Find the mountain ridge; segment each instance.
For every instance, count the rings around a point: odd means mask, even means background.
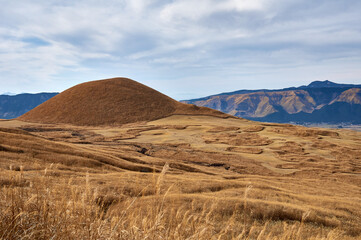
[[[327,80],[323,81],[314,81],[307,85],[278,89],[240,90],[213,95],[201,98],[180,101],[183,102],[211,108],[233,115],[259,121],[267,121],[284,123],[294,122],[303,124],[304,119],[311,123],[326,122],[339,123],[344,121],[357,124],[361,121],[355,118],[353,120],[351,115],[355,113],[352,109],[356,109],[355,104],[361,104],[361,85],[355,84],[340,84]],[[0,95],[0,119],[7,119],[16,118],[20,116],[60,93],[52,92],[54,93],[39,93],[35,94],[25,93],[14,95]],[[322,119],[318,116],[320,109],[339,102],[345,102],[351,105],[346,107],[349,111],[343,120],[338,117],[329,116],[328,118]],[[334,110],[342,105],[336,104],[329,108]],[[313,118],[307,114],[312,114],[314,111],[315,117]]]
[[[359,109],[354,105],[361,104],[361,85],[351,84],[339,84],[326,80],[324,81],[315,81],[306,86],[294,87],[271,90],[264,89],[258,90],[240,90],[232,92],[223,93],[202,98],[182,101],[183,102],[212,108],[236,116],[258,121],[267,121],[285,123],[294,122],[301,123],[318,123],[322,122],[339,123],[347,122],[361,124],[361,119],[357,117]],[[329,115],[323,119],[320,110],[327,106],[332,106],[326,108],[335,112],[342,112],[343,116],[335,116]],[[336,109],[341,107],[349,110]],[[344,103],[340,105],[339,102]]]
[[[27,112],[36,107],[42,103],[57,95],[59,93],[51,92],[45,92],[41,93],[34,93],[36,94],[25,93],[14,95],[0,95],[0,119],[8,119],[15,118]]]
[[[180,100],[181,102],[188,101],[204,100],[209,98],[212,97],[222,95],[227,95],[242,94],[247,93],[258,92],[283,91],[294,90],[308,88],[352,88],[356,87],[357,88],[361,88],[361,84],[341,84],[332,82],[328,80],[321,81],[317,80],[316,80],[307,85],[303,85],[298,87],[290,87],[278,89],[244,89],[228,92],[224,92],[217,94],[213,94],[208,96],[197,98],[190,99],[186,100]]]

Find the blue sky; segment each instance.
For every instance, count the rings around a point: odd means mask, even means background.
[[[303,85],[315,80],[329,80],[342,83],[361,83],[361,0],[320,0],[316,1],[304,0],[175,0],[171,1],[163,0],[102,1],[88,0],[18,0],[10,1],[0,0],[0,93],[9,92],[26,92],[61,91],[78,83],[93,80],[121,76],[131,78],[154,88],[178,100],[200,97],[217,93],[242,89],[277,88]]]

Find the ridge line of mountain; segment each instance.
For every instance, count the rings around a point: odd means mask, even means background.
[[[235,116],[257,121],[268,122],[291,123],[305,124],[310,123],[344,123],[361,124],[361,85],[353,84],[338,84],[327,80],[325,81],[315,81],[306,86],[295,87],[272,90],[263,89],[259,90],[242,90],[214,95],[202,98],[182,101],[182,102],[215,109]]]
[[[258,92],[278,92],[282,91],[299,90],[313,88],[313,89],[318,88],[347,88],[345,89],[354,88],[361,88],[361,84],[343,84],[335,83],[331,81],[327,80],[323,81],[317,81],[319,80],[311,82],[309,85],[304,85],[297,87],[291,87],[279,89],[244,89],[228,92],[224,92],[207,96],[199,98],[190,99],[184,100],[180,100],[181,102],[190,101],[195,101],[206,100],[212,97],[223,95],[229,95],[242,94]]]
[[[180,101],[182,102],[210,108],[239,117],[247,118],[251,120],[286,123],[294,122],[302,124],[306,122],[311,122],[315,123],[324,122],[332,122],[336,123],[349,122],[358,124],[361,123],[361,84],[341,84],[327,81],[315,81],[303,86],[278,89],[241,90],[213,95],[202,98]],[[43,93],[23,93],[15,95],[0,95],[0,119],[9,119],[18,117],[29,111],[53,97],[59,94],[55,92],[45,92]]]

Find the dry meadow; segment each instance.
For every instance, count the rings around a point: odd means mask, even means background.
[[[0,239],[317,239],[361,239],[361,132],[299,127],[293,125],[258,123],[241,119],[206,116],[174,115],[159,120],[114,126],[83,127],[61,124],[38,124],[13,120],[0,122]]]

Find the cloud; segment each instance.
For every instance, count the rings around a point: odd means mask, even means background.
[[[345,1],[331,0],[310,1],[302,0],[201,0],[196,2],[188,0],[131,0],[110,0],[105,3],[93,0],[61,1],[57,0],[11,1],[0,0],[0,74],[1,92],[20,92],[27,91],[60,90],[79,82],[105,77],[119,76],[128,76],[154,87],[177,98],[195,97],[214,93],[228,89],[233,90],[250,87],[247,81],[252,81],[252,87],[290,86],[299,83],[304,84],[320,76],[336,81],[347,82],[355,82],[357,76],[346,71],[356,71],[355,65],[361,66],[361,2],[356,0]],[[313,78],[312,73],[303,73],[311,70],[316,73]]]
[[[234,12],[254,11],[258,11],[263,9],[265,5],[262,0],[245,0],[241,1],[237,0],[226,0],[222,1],[210,0],[199,0],[196,4],[191,0],[185,0],[183,1],[175,1],[168,4],[161,10],[161,18],[166,21],[189,20],[195,21],[213,14],[220,12],[229,12],[236,11]]]

